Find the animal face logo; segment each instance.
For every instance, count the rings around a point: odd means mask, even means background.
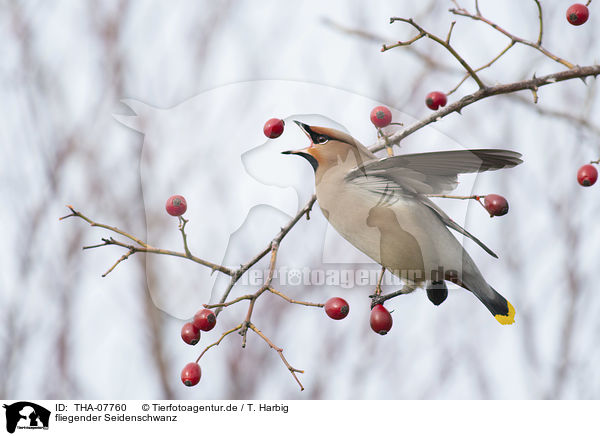
[[[198,257],[227,266],[236,267],[254,257],[297,212],[315,192],[314,170],[302,160],[283,155],[282,151],[305,148],[308,144],[306,135],[292,120],[297,120],[308,125],[326,127],[347,133],[367,146],[376,141],[376,132],[369,120],[369,113],[379,102],[336,88],[300,82],[266,80],[231,84],[204,92],[171,108],[161,109],[131,99],[121,100],[134,114],[113,115],[118,121],[144,135],[140,164],[141,185],[147,226],[146,242],[155,247],[180,249],[182,243],[176,220],[164,213],[164,201],[173,194],[182,194],[188,202],[186,231],[191,252]],[[278,269],[274,278],[285,292],[285,286],[320,284],[344,286],[351,283],[359,287],[358,282],[345,277],[359,265],[368,268],[368,278],[381,269],[371,258],[350,246],[328,222],[315,204],[308,223],[304,219],[287,236],[278,256]],[[228,277],[192,263],[163,256],[148,255],[146,259],[148,285],[154,304],[163,311],[178,318],[189,318],[195,309],[221,295],[229,281]],[[403,144],[402,153],[436,151],[463,147],[432,128],[420,132],[418,144],[410,141]],[[263,122],[273,117],[285,119],[285,131],[278,139],[266,139],[262,131]],[[443,204],[448,213],[459,223],[465,220],[470,201]],[[365,214],[365,232],[380,237],[379,210],[374,210],[371,219],[373,226],[368,226]],[[395,110],[394,117],[406,124],[414,122],[415,118]],[[461,187],[468,189],[473,187],[475,176],[461,177]],[[239,283],[241,293],[252,289],[253,283],[244,283],[245,276]],[[289,275],[289,271],[302,271],[302,276]],[[370,279],[363,289],[374,286]],[[410,230],[397,228],[397,233],[405,232]],[[333,269],[339,270],[336,279]]]
[[[48,429],[50,416],[51,412],[45,408],[34,403],[23,401],[9,405],[4,404],[6,419],[6,428],[8,433],[14,433],[16,429]]]

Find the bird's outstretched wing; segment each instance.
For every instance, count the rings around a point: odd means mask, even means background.
[[[406,189],[423,194],[437,194],[447,192],[456,188],[458,174],[488,171],[513,167],[522,163],[521,154],[510,150],[492,149],[478,149],[474,150],[461,150],[400,155],[367,162],[351,171],[346,176],[347,181],[367,176],[373,176],[395,182]]]
[[[520,153],[506,150],[483,149],[485,150],[463,150],[402,155],[370,161],[348,173],[345,178],[349,182],[382,196],[382,201],[392,202],[401,197],[406,197],[414,199],[426,206],[439,218],[444,225],[470,238],[485,250],[490,256],[499,257],[477,238],[459,225],[425,195],[445,192],[456,188],[458,174],[478,172],[514,167],[522,162]]]
[[[447,214],[426,196],[415,191],[414,187],[421,182],[411,179],[414,184],[410,187],[402,185],[395,181],[378,176],[369,175],[355,178],[349,182],[360,188],[364,189],[380,196],[380,204],[384,205],[386,204],[391,205],[402,199],[416,201],[430,209],[444,225],[458,232],[471,239],[475,242],[490,255],[496,258],[499,258],[493,251],[477,238],[450,218]]]

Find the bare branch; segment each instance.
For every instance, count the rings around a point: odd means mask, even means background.
[[[240,324],[235,327],[223,333],[217,341],[207,346],[198,357],[196,360],[196,363],[200,362],[199,361],[208,350],[213,347],[219,345],[222,340],[227,336],[232,333],[242,328],[242,324]]]
[[[478,72],[484,69],[488,68],[492,65],[499,59],[511,48],[515,45],[515,41],[511,41],[500,53],[489,62],[478,68],[473,71]],[[455,92],[455,91],[471,76],[467,73],[456,86],[456,87],[445,94],[448,96]]]
[[[279,244],[296,223],[305,215],[309,220],[309,214],[316,200],[316,195],[313,195],[301,210],[299,210],[295,217],[291,219],[289,223],[280,230],[280,231],[267,246],[265,249],[264,249],[249,261],[231,274],[232,277],[228,286],[221,298],[219,303],[224,303],[227,299],[233,287],[242,275],[258,262],[272,250],[274,244]],[[217,308],[216,315],[220,312],[221,308]]]
[[[539,51],[551,59],[571,69],[575,67],[573,64],[553,54],[543,47],[541,45],[541,41],[542,29],[540,24],[540,32],[538,38],[539,43],[535,43],[516,36],[510,33],[495,23],[477,13],[476,15],[472,14],[463,8],[453,8],[448,10],[453,14],[470,18],[477,21],[482,21],[506,36],[514,42],[529,46]],[[542,22],[540,17],[540,22]]]
[[[539,32],[538,37],[536,44],[537,46],[541,46],[542,42],[543,32],[543,27],[542,8],[539,0],[534,0],[538,9],[539,28]]]
[[[135,251],[130,249],[130,250],[115,262],[112,267],[110,267],[103,275],[102,273],[102,277],[106,277],[119,263],[129,258],[129,256],[135,253]]]
[[[404,46],[408,46],[412,44],[427,35],[424,33],[419,33],[418,35],[411,39],[405,42],[399,41],[397,43],[391,44],[383,44],[380,52],[384,52],[391,49],[398,47]]]
[[[185,232],[185,227],[189,220],[187,220],[181,216],[179,216],[179,229],[182,235],[183,243],[185,252],[188,257],[193,257],[189,249],[187,242],[187,236]]]
[[[420,26],[411,19],[408,19],[396,17],[389,18],[391,23],[398,21],[405,22],[411,25],[421,33],[418,39],[424,35],[441,45],[454,56],[463,67],[475,81],[478,85],[480,89],[486,88],[484,84],[470,66],[456,51],[448,42],[441,39],[435,35],[427,31]],[[451,31],[453,26],[452,24],[450,31]],[[449,31],[448,38],[450,35]]]
[[[485,195],[479,195],[465,196],[461,196],[442,194],[429,194],[428,197],[442,198],[459,199],[467,200],[472,199],[479,201],[480,199],[485,197]]]
[[[83,247],[86,249],[96,248],[109,245],[117,245],[126,248],[130,251],[125,258],[121,258],[112,268],[103,275],[104,278],[116,265],[131,255],[140,252],[158,254],[186,258],[209,268],[214,271],[218,271],[231,276],[235,273],[232,270],[224,266],[207,261],[190,254],[188,249],[188,253],[179,252],[163,249],[153,247],[140,239],[128,233],[111,226],[95,222],[89,218],[78,212],[71,206],[66,206],[71,210],[71,214],[61,217],[60,220],[71,217],[78,217],[89,223],[91,226],[104,228],[124,236],[136,242],[138,246],[133,245],[118,241],[113,238],[107,239],[102,239],[105,243],[96,245]],[[187,247],[187,243],[183,244]]]
[[[401,295],[412,293],[416,288],[416,286],[407,282],[403,287],[403,288],[399,290],[385,295],[381,295],[376,293],[369,296],[371,299],[371,308],[378,304],[382,304],[386,301]]]
[[[456,23],[456,21],[452,21],[450,28],[447,35],[446,40],[445,39],[446,44],[450,44],[451,35],[454,27]]]
[[[74,209],[71,205],[65,206],[71,210],[71,214],[58,218],[61,220],[71,217],[77,217],[82,219],[90,224],[91,226],[104,228],[119,234],[128,238],[137,243],[143,247],[147,247],[147,244],[138,238],[115,227],[95,222],[90,219]]]
[[[382,266],[382,267],[376,286],[374,295],[379,296],[382,294],[381,285],[386,268]]]
[[[395,145],[399,144],[401,140],[420,129],[430,124],[438,121],[444,117],[454,112],[460,113],[462,109],[480,100],[491,96],[512,93],[523,90],[532,90],[536,88],[554,83],[572,79],[600,75],[600,65],[590,65],[592,66],[575,67],[571,69],[539,77],[535,77],[531,79],[507,84],[502,84],[480,89],[445,107],[440,109],[431,115],[417,122],[405,129],[395,133],[387,138],[388,142]],[[381,150],[387,145],[384,140],[380,139],[369,149],[374,152]]]
[[[305,390],[303,386],[297,377],[295,373],[304,373],[304,371],[295,368],[290,365],[283,354],[283,349],[273,344],[273,342],[251,323],[247,326],[256,333],[273,349],[278,353],[281,359],[292,375],[300,387],[301,391]]]
[[[280,292],[269,286],[267,290],[274,294],[279,296],[290,303],[295,304],[303,305],[305,306],[320,307],[324,307],[324,303],[315,303],[296,300],[293,299]]]

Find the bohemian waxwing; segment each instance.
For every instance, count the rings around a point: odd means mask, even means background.
[[[380,159],[347,133],[324,127],[311,126],[295,121],[312,142],[307,148],[282,153],[299,155],[307,159],[314,169],[317,200],[324,215],[334,228],[350,243],[405,282],[404,292],[410,292],[429,283],[443,284],[443,280],[448,280],[472,292],[482,302],[501,324],[510,324],[514,322],[515,311],[512,305],[488,284],[469,255],[448,229],[452,229],[472,239],[492,256],[497,257],[488,247],[456,223],[428,198],[426,194],[438,194],[456,188],[458,174],[478,172],[514,167],[522,162],[520,153],[506,150],[463,150],[400,155]]]

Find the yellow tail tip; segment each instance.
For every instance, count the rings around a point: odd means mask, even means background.
[[[511,303],[507,300],[508,310],[508,314],[506,315],[495,315],[496,320],[501,324],[505,325],[509,325],[514,323],[516,321],[514,320],[515,314],[515,310]]]

